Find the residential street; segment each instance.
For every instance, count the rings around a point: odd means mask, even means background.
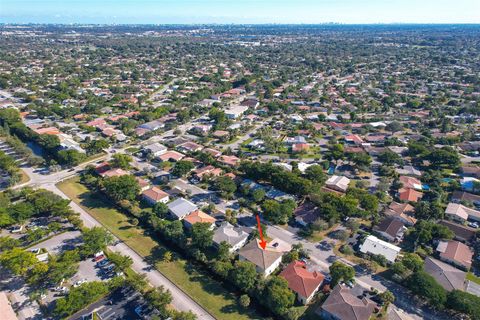
[[[417,306],[412,296],[406,289],[395,283],[387,280],[379,276],[368,274],[361,274],[362,271],[358,266],[355,268],[357,272],[356,283],[366,289],[375,288],[381,292],[387,290],[391,291],[395,295],[396,299],[394,305],[407,312],[416,319],[437,320],[449,318],[445,315],[434,311],[429,308],[424,307],[422,308]],[[269,226],[267,230],[267,235],[272,238],[278,238],[291,244],[301,243],[305,249],[309,251],[311,260],[323,268],[326,273],[330,265],[337,259],[351,266],[356,265],[344,259],[336,257],[332,250],[321,250],[316,244],[303,239],[289,231],[277,226]]]

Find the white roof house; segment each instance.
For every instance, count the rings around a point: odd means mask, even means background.
[[[170,213],[173,217],[179,220],[183,219],[185,217],[192,212],[198,209],[198,207],[193,203],[183,198],[178,198],[167,205]]]
[[[370,234],[365,240],[360,249],[361,252],[371,254],[384,256],[386,259],[392,263],[396,261],[397,255],[401,252],[401,248],[380,239]]]
[[[157,142],[155,142],[144,147],[143,149],[151,154],[156,157],[161,155],[167,152],[168,148],[165,146]]]
[[[249,107],[247,106],[237,105],[239,106],[234,106],[226,110],[225,109],[225,114],[228,118],[233,119],[235,119],[241,116],[244,112],[248,110]]]
[[[247,241],[249,234],[244,231],[240,228],[236,227],[225,221],[221,225],[215,232],[213,237],[213,241],[217,246],[221,244],[221,242],[227,242],[231,247],[230,252],[234,252],[244,246]]]
[[[457,221],[464,222],[470,219],[479,221],[480,219],[480,211],[475,210],[467,207],[463,205],[455,203],[449,203],[445,211],[446,216],[447,216]]]
[[[343,192],[345,192],[348,188],[350,181],[350,179],[346,177],[342,176],[332,175],[326,182],[326,186],[331,189]]]

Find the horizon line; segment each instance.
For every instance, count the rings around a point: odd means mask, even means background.
[[[294,23],[257,22],[245,23],[230,22],[220,23],[190,23],[186,22],[182,23],[125,23],[100,23],[78,22],[67,23],[47,22],[43,23],[35,22],[0,22],[0,25],[17,25],[21,26],[30,25],[36,25],[40,26],[45,25],[72,26],[166,26],[170,25],[181,26],[232,26],[230,25],[245,26],[254,25],[287,26],[291,25],[298,26],[302,25],[311,26],[329,25],[364,26],[397,25],[432,25],[436,26],[449,25],[476,25],[480,26],[480,22],[442,22],[438,23],[432,22],[382,22],[360,23],[336,22],[328,22],[308,23],[304,22]]]

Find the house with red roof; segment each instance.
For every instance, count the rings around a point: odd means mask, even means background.
[[[412,202],[417,202],[423,195],[423,193],[418,191],[411,188],[401,188],[400,190],[399,188],[398,196],[401,201]]]
[[[240,162],[240,160],[238,157],[234,156],[223,155],[218,158],[218,160],[219,162],[226,165],[233,167],[237,166]]]
[[[153,205],[160,202],[165,203],[169,202],[169,196],[166,192],[162,191],[159,187],[154,186],[142,192],[142,197],[148,202]]]
[[[293,144],[292,145],[292,152],[307,152],[310,148],[309,144],[305,143],[295,143]]]
[[[191,228],[194,224],[199,223],[205,223],[210,225],[210,229],[213,229],[215,225],[216,219],[212,217],[206,213],[200,210],[195,210],[186,216],[183,220],[184,223],[186,228]]]
[[[447,241],[442,241],[438,244],[437,249],[441,260],[452,264],[462,268],[468,271],[471,267],[472,264],[473,252],[470,247],[460,242],[453,240]]]
[[[344,138],[347,143],[356,145],[360,145],[365,142],[364,141],[361,137],[355,134],[351,134],[353,135],[348,135]]]
[[[126,171],[120,168],[114,168],[116,169],[111,169],[98,174],[101,174],[99,175],[105,178],[117,177],[130,174]]]
[[[319,289],[324,279],[324,275],[316,271],[309,271],[305,262],[299,261],[292,261],[280,274],[280,276],[287,280],[289,288],[296,293],[298,301],[305,305],[306,304],[311,301],[311,300]]]

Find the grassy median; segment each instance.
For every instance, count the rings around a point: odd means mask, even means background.
[[[106,197],[97,193],[91,193],[86,187],[79,183],[80,178],[76,177],[59,183],[57,187],[76,203],[86,210],[90,215],[100,222],[109,230],[147,260],[152,262],[159,271],[184,291],[198,303],[218,319],[232,320],[262,318],[252,310],[243,310],[237,303],[236,296],[225,289],[222,284],[199,272],[186,260],[178,258],[171,262],[163,262],[160,257],[166,248],[146,234],[142,228],[132,225],[124,214],[118,211]]]

